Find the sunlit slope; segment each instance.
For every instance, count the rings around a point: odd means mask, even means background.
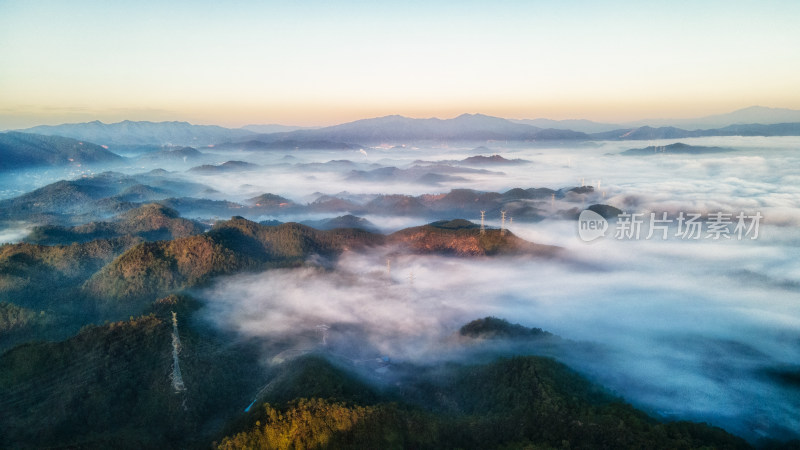
[[[228,221],[220,223],[206,234],[167,241],[143,243],[127,251],[91,278],[85,285],[86,292],[97,298],[108,300],[141,300],[206,283],[212,276],[279,267],[295,267],[308,263],[311,257],[333,258],[343,252],[381,245],[392,245],[403,251],[444,255],[467,256],[516,255],[554,256],[559,250],[555,247],[536,244],[522,240],[509,232],[493,229],[481,233],[479,226],[463,220],[448,221],[402,230],[389,236],[348,228],[324,231],[293,223],[267,227],[237,216]]]
[[[412,251],[418,253],[432,253],[445,255],[466,256],[524,255],[549,256],[555,256],[559,251],[559,247],[537,244],[523,240],[507,230],[495,229],[486,229],[481,233],[480,225],[461,219],[447,221],[441,221],[418,227],[414,227],[401,230],[389,236],[389,241],[400,244]]]
[[[355,229],[342,229],[327,231],[320,231],[300,224],[290,223],[274,227],[263,226],[236,216],[229,221],[220,223],[207,233],[186,238],[140,244],[123,254],[91,278],[85,286],[87,292],[100,299],[148,299],[170,291],[200,285],[216,275],[278,267],[292,267],[301,265],[312,255],[332,257],[345,250],[383,243],[384,236]]]

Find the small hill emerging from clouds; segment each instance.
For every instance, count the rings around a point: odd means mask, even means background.
[[[530,328],[517,324],[513,324],[506,320],[494,317],[487,317],[469,322],[460,328],[459,333],[462,336],[483,339],[525,339],[554,336],[552,334],[539,328]]]
[[[15,132],[0,133],[0,171],[32,167],[63,166],[81,164],[110,163],[118,163],[124,161],[124,158],[98,145],[64,137]]]
[[[507,230],[487,229],[481,234],[480,226],[469,221],[461,219],[445,221],[439,221],[423,226],[404,229],[390,235],[389,242],[401,244],[414,253],[432,253],[446,255],[463,256],[527,255],[553,257],[560,251],[559,247],[537,244],[529,242],[517,237]]]
[[[191,168],[189,172],[201,174],[212,174],[234,172],[254,170],[260,167],[259,165],[242,161],[227,161],[219,165],[203,165]]]
[[[733,149],[720,147],[696,146],[679,142],[664,146],[651,146],[643,148],[631,149],[622,152],[623,155],[630,155],[645,156],[665,154],[687,154],[694,155],[720,153],[735,151]]]
[[[151,161],[155,162],[160,161],[179,161],[194,160],[203,156],[203,153],[192,147],[178,147],[158,151],[145,154],[139,159],[143,161]]]
[[[280,207],[287,206],[294,203],[292,201],[284,197],[275,194],[269,193],[264,193],[264,194],[245,200],[254,207],[261,208],[267,208]]]
[[[310,220],[302,222],[304,224],[320,230],[330,230],[340,228],[355,228],[364,230],[375,233],[379,231],[377,227],[370,221],[364,218],[351,215],[338,216],[339,217],[316,220]]]
[[[613,206],[605,204],[593,204],[586,209],[593,211],[601,216],[606,219],[610,219],[618,217],[623,211]]]
[[[497,154],[489,156],[477,155],[466,158],[460,161],[460,163],[470,165],[516,165],[529,162],[521,159],[515,159],[509,160]]]

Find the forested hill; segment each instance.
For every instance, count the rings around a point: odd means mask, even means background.
[[[34,167],[78,165],[85,163],[103,163],[122,162],[124,158],[96,144],[58,136],[48,136],[30,133],[9,132],[0,134],[0,171]]]
[[[403,229],[389,236],[389,242],[397,243],[417,253],[431,253],[461,256],[484,256],[519,255],[523,254],[550,257],[558,254],[560,248],[553,246],[537,244],[523,240],[507,230],[493,229],[486,229],[481,233],[480,225],[461,219],[445,221],[438,221],[427,225]]]
[[[207,233],[168,241],[146,242],[131,248],[93,276],[84,286],[85,292],[92,297],[110,302],[107,306],[114,308],[116,302],[151,301],[156,296],[202,284],[219,275],[281,267],[294,267],[302,265],[312,254],[332,258],[343,251],[384,243],[384,236],[355,229],[340,229],[328,231],[321,231],[300,224],[290,223],[272,227],[258,224],[239,217],[235,217],[230,220],[218,224]]]
[[[110,302],[142,301],[177,290],[199,285],[218,275],[280,267],[294,267],[303,265],[312,254],[332,258],[343,252],[389,244],[411,252],[464,256],[509,255],[529,254],[539,256],[553,256],[558,252],[556,247],[534,244],[523,240],[510,233],[494,229],[481,233],[479,228],[467,221],[438,222],[430,225],[400,231],[389,236],[351,228],[321,231],[294,222],[273,226],[264,226],[240,217],[235,218],[218,224],[207,233],[174,240],[142,243],[127,251],[92,277],[83,288],[90,296]]]
[[[154,302],[146,315],[98,326],[89,326],[66,341],[29,343],[0,355],[0,448],[198,448],[241,449],[340,448],[500,449],[505,448],[710,448],[731,449],[748,448],[748,443],[717,428],[689,422],[662,423],[648,416],[552,359],[535,356],[502,357],[487,364],[391,365],[392,383],[364,375],[358,364],[342,362],[323,348],[268,368],[258,363],[261,346],[222,335],[190,319],[201,305],[187,296],[170,296]],[[178,318],[184,388],[176,391],[169,374],[173,371],[172,311]],[[493,319],[489,328],[513,330],[514,335],[539,336],[544,332]],[[249,412],[243,411],[254,395],[258,396]],[[486,328],[486,319],[471,327]]]
[[[72,227],[66,227],[55,225],[46,225],[34,227],[25,240],[32,243],[54,245],[87,242],[98,239],[108,239],[124,236],[135,236],[147,240],[167,240],[195,235],[205,231],[205,227],[200,223],[180,217],[177,211],[159,204],[146,204],[120,214],[110,221],[93,222]]]
[[[516,255],[555,256],[558,248],[526,242],[509,232],[493,229],[480,233],[479,226],[463,220],[437,222],[429,225],[402,230],[389,236],[353,228],[319,230],[296,223],[266,226],[238,217],[221,222],[203,234],[199,224],[178,217],[174,211],[159,205],[147,205],[120,215],[116,220],[69,228],[49,226],[35,229],[29,239],[41,242],[60,242],[61,245],[8,244],[0,247],[0,301],[11,301],[35,310],[46,308],[69,309],[69,305],[84,301],[94,306],[83,312],[95,314],[136,314],[149,302],[161,295],[208,283],[214,276],[282,267],[295,267],[307,264],[314,255],[331,260],[346,251],[356,251],[370,247],[389,246],[396,251],[458,256],[462,257]],[[148,241],[153,238],[183,236],[168,240]]]

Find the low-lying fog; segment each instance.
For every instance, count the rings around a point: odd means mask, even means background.
[[[387,355],[393,359],[427,363],[461,357],[448,338],[469,320],[491,315],[550,331],[568,339],[600,344],[597,353],[566,352],[561,359],[645,410],[670,419],[704,420],[751,438],[763,435],[786,436],[800,429],[800,390],[780,383],[777,373],[783,370],[797,370],[800,359],[799,261],[794,257],[798,236],[793,235],[793,245],[777,245],[768,239],[743,242],[603,241],[587,245],[577,239],[573,222],[557,221],[512,228],[522,236],[568,247],[569,261],[484,259],[474,260],[427,256],[394,257],[388,276],[384,252],[346,255],[332,271],[309,269],[282,270],[225,278],[200,295],[208,301],[207,316],[222,328],[271,340],[302,332],[311,334],[320,323],[331,326],[329,340],[346,340],[353,358]],[[355,327],[360,333],[337,336],[337,332],[351,333]],[[780,230],[762,230],[766,235]]]

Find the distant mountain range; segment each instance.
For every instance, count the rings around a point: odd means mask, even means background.
[[[269,139],[263,140],[252,139],[241,142],[231,142],[214,146],[218,149],[266,150],[304,150],[308,149],[325,150],[345,150],[356,149],[360,146],[343,143],[324,140],[279,140],[273,141]]]
[[[276,124],[249,124],[240,128],[250,132],[264,134],[271,133],[284,132],[288,132],[303,129],[318,128],[316,127],[309,127],[291,126]]]
[[[387,143],[423,141],[451,141],[456,142],[479,141],[570,141],[675,139],[712,136],[785,136],[800,135],[800,122],[771,124],[737,124],[715,129],[697,130],[687,130],[674,127],[656,127],[645,126],[617,129],[589,134],[577,131],[551,128],[540,128],[529,124],[517,123],[505,119],[477,114],[465,114],[452,119],[416,119],[399,116],[389,116],[362,120],[325,128],[252,136],[238,145],[250,148],[258,147],[269,148],[271,143],[288,142],[325,142],[329,149],[332,142],[357,142],[365,145]],[[225,146],[236,146],[236,142]]]
[[[794,123],[783,123],[766,125],[758,124],[730,125],[722,128],[691,131],[673,127],[664,127],[654,128],[649,126],[627,129],[622,129],[589,135],[595,140],[639,140],[662,139],[677,139],[697,137],[726,136],[800,136],[800,123]]]
[[[614,124],[593,122],[585,119],[569,120],[555,120],[543,118],[533,119],[515,119],[514,122],[531,125],[543,128],[568,129],[586,133],[598,133],[627,128],[638,128],[643,126],[660,127],[674,127],[692,130],[720,128],[738,124],[762,124],[766,125],[784,123],[800,122],[800,110],[752,106],[728,113],[688,119],[648,119]]]
[[[624,128],[624,124],[612,124],[595,122],[583,119],[561,120],[557,120],[541,118],[535,119],[510,119],[516,123],[524,124],[542,128],[548,128],[564,130],[572,130],[585,133],[595,133],[609,131]]]
[[[285,133],[276,133],[258,136],[253,139],[265,142],[284,140],[320,140],[344,142],[359,142],[364,144],[392,142],[433,140],[440,141],[450,140],[459,141],[518,140],[556,139],[563,140],[588,139],[587,134],[566,130],[547,130],[529,125],[516,123],[501,118],[477,114],[464,114],[452,119],[416,119],[395,115],[356,121],[334,126],[310,130],[301,130]]]
[[[653,120],[647,125],[640,123],[623,125],[605,124],[583,120],[554,121],[549,119],[511,120],[479,114],[466,114],[450,119],[416,119],[395,115],[361,120],[328,127],[299,129],[270,125],[234,129],[205,125],[192,125],[186,122],[135,122],[127,121],[111,124],[96,122],[34,127],[23,131],[41,134],[69,137],[103,145],[167,145],[214,146],[219,149],[276,150],[301,149],[356,149],[364,145],[390,144],[431,141],[442,142],[507,141],[511,142],[675,139],[710,136],[789,136],[800,135],[800,111],[759,107],[750,107],[727,114],[688,120]],[[684,129],[674,124],[684,124]],[[705,123],[707,128],[697,127]]]
[[[98,121],[85,123],[65,124],[54,126],[39,126],[19,131],[49,135],[55,135],[90,141],[102,145],[169,145],[202,146],[232,141],[255,133],[240,129],[232,129],[211,125],[193,125],[186,122],[166,122],[126,121],[108,124]]]
[[[758,106],[752,106],[728,113],[688,119],[649,119],[626,123],[627,127],[632,127],[648,125],[655,127],[671,126],[691,130],[722,128],[731,125],[756,124],[770,125],[774,124],[800,122],[800,110],[796,110],[781,108],[773,108]]]

